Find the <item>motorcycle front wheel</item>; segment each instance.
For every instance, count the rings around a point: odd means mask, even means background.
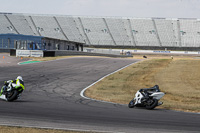
[[[158,104],[158,100],[156,99],[149,99],[146,104],[146,109],[150,109],[151,110],[155,108]]]
[[[129,108],[134,108],[135,106],[135,99],[134,99],[130,101],[128,105]]]
[[[18,95],[18,91],[17,90],[13,90],[9,92],[7,92],[6,97],[7,101],[11,102],[12,101],[16,100]]]

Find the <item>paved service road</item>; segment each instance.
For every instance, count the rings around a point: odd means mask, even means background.
[[[15,102],[7,102],[0,100],[0,125],[17,125],[22,126],[45,127],[49,127],[65,129],[71,129],[113,132],[189,132],[200,132],[200,115],[198,114],[178,112],[158,109],[153,110],[137,109],[129,109],[126,105],[122,105],[98,102],[85,99],[80,96],[80,91],[102,77],[120,68],[137,61],[132,59],[103,58],[85,57],[77,57],[75,58],[70,58],[61,60],[21,65],[16,65],[16,61],[8,65],[1,65],[0,70],[0,78],[1,84],[6,80],[15,78],[19,75],[22,75],[25,81],[26,90],[24,92],[21,98]],[[9,57],[13,59],[14,57]]]

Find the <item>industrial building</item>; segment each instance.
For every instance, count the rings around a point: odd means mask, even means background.
[[[0,49],[13,49],[30,50],[68,50],[83,51],[83,44],[81,43],[64,40],[57,39],[40,36],[27,35],[8,33],[10,34],[0,34]]]

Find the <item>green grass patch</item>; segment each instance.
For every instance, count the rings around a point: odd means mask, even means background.
[[[22,65],[24,64],[37,63],[42,61],[27,61],[19,63]]]

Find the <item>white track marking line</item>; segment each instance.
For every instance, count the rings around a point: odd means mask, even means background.
[[[117,104],[119,103],[115,103],[101,100],[93,99],[85,96],[84,93],[86,90],[94,85],[105,78],[119,71],[132,65],[141,61],[140,59],[139,61],[137,61],[128,65],[125,66],[107,75],[101,78],[87,87],[83,89],[80,93],[80,96],[86,99],[97,101],[108,103]],[[119,105],[123,105],[125,104],[121,104]]]

